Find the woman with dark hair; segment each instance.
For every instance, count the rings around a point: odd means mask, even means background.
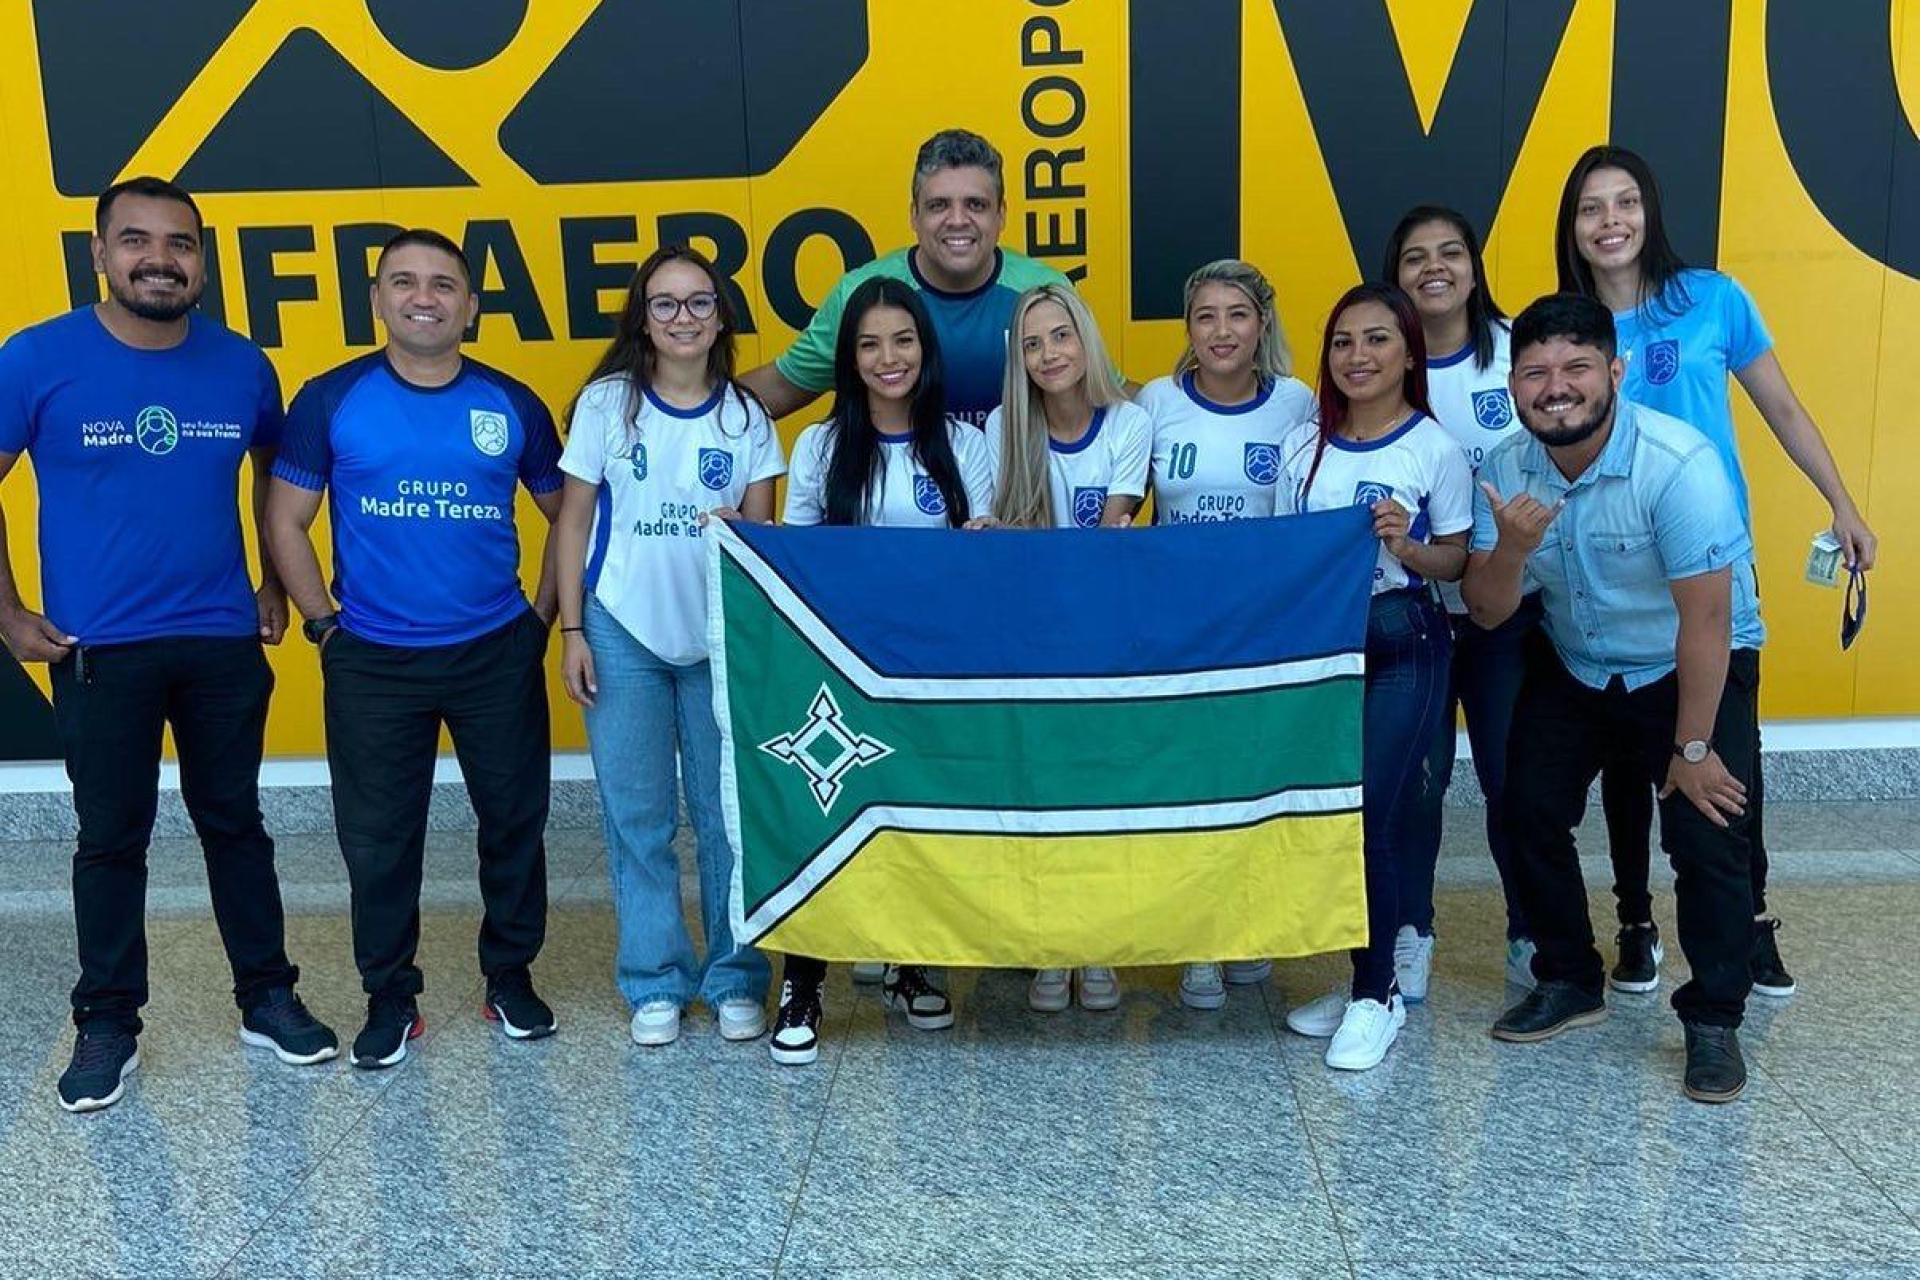
[[[988,514],[994,498],[992,464],[982,432],[947,416],[939,345],[923,302],[910,284],[875,276],[856,287],[846,301],[834,355],[834,403],[828,418],[803,430],[795,445],[782,522],[793,525],[864,525],[963,528],[975,513]],[[785,962],[781,1000],[770,1048],[774,1062],[796,1066],[817,1060],[826,961],[789,954]],[[902,1011],[915,1029],[938,1030],[953,1025],[952,1006],[920,965],[889,965],[882,987],[888,1007]]]
[[[1850,568],[1871,569],[1878,544],[1846,487],[1826,441],[1786,379],[1759,311],[1742,285],[1720,272],[1688,267],[1673,248],[1664,229],[1659,189],[1647,161],[1624,147],[1595,146],[1578,158],[1563,190],[1555,234],[1560,290],[1595,296],[1613,312],[1625,374],[1620,393],[1629,400],[1678,418],[1706,435],[1719,453],[1751,530],[1749,495],[1736,444],[1728,377],[1737,378],[1777,441],[1830,507],[1831,529]],[[1660,951],[1648,888],[1652,782],[1636,769],[1611,767],[1603,778],[1621,924],[1619,961],[1609,980],[1618,990],[1647,991],[1657,988]],[[1752,808],[1754,930],[1750,963],[1754,992],[1773,997],[1789,996],[1796,987],[1780,958],[1775,937],[1780,922],[1767,914],[1765,895],[1767,864],[1761,832],[1761,790],[1757,773]]]
[[[1434,950],[1434,876],[1442,831],[1443,802],[1454,768],[1456,711],[1464,707],[1474,767],[1484,796],[1487,840],[1505,891],[1507,918],[1506,972],[1510,981],[1530,986],[1533,946],[1510,868],[1511,858],[1498,803],[1504,788],[1506,743],[1522,671],[1522,645],[1538,617],[1538,600],[1529,598],[1507,623],[1489,632],[1472,622],[1455,583],[1441,582],[1438,589],[1452,629],[1453,653],[1447,696],[1429,760],[1431,783],[1402,864],[1400,925],[1395,946],[1396,970],[1403,996],[1412,1004],[1426,998]],[[1493,447],[1521,428],[1508,387],[1509,327],[1489,288],[1479,239],[1463,214],[1448,208],[1424,204],[1406,212],[1388,239],[1382,279],[1396,280],[1418,313],[1426,350],[1425,370],[1433,416],[1458,447],[1470,470],[1476,471]]]
[[[1423,331],[1410,300],[1392,284],[1362,284],[1346,292],[1329,315],[1318,370],[1319,421],[1297,430],[1283,449],[1283,483],[1292,513],[1368,505],[1380,543],[1366,640],[1363,742],[1363,826],[1369,944],[1353,951],[1351,985],[1288,1013],[1288,1027],[1301,1035],[1332,1038],[1324,1060],[1336,1069],[1366,1070],[1383,1060],[1406,1017],[1394,965],[1399,913],[1399,862],[1409,854],[1410,818],[1425,794],[1428,756],[1445,700],[1451,632],[1427,582],[1460,579],[1472,515],[1470,472],[1451,438],[1432,418],[1427,396]]]
[[[617,929],[615,982],[631,1008],[630,1037],[641,1046],[662,1046],[678,1038],[683,1007],[697,998],[708,1003],[726,1040],[751,1040],[762,1034],[770,966],[756,950],[733,943],[728,916],[732,857],[722,818],[719,731],[714,717],[706,635],[706,561],[701,542],[705,512],[766,522],[772,518],[774,479],[785,470],[777,435],[758,400],[734,380],[734,337],[738,327],[725,282],[704,255],[683,246],[665,245],[637,268],[614,337],[572,406],[569,438],[559,464],[567,477],[554,536],[566,692],[583,708],[601,801]],[[698,959],[684,923],[674,836],[677,787],[682,784],[695,834],[706,957]]]

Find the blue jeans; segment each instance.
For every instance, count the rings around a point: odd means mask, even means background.
[[[603,810],[609,872],[617,920],[616,985],[632,1007],[662,999],[683,1007],[697,996],[711,1007],[726,999],[763,1000],[769,984],[770,964],[756,949],[735,946],[728,917],[733,858],[721,815],[719,730],[713,712],[709,663],[676,666],[659,659],[629,633],[597,599],[589,596],[584,613],[585,636],[594,659],[598,691],[585,717]],[[671,845],[676,828],[676,754],[696,840],[706,961],[697,959],[683,914],[678,861]]]
[[[1473,765],[1485,800],[1485,827],[1488,848],[1499,874],[1505,898],[1508,940],[1531,937],[1520,898],[1501,806],[1505,787],[1507,743],[1525,666],[1526,646],[1542,640],[1536,632],[1541,614],[1538,596],[1526,596],[1513,616],[1493,630],[1482,628],[1463,615],[1449,617],[1454,644],[1449,691],[1435,734],[1429,765],[1432,786],[1418,816],[1419,830],[1410,842],[1410,855],[1402,865],[1400,922],[1430,936],[1434,926],[1434,875],[1441,841],[1444,800],[1455,766],[1457,712],[1464,709]]]
[[[1368,946],[1352,950],[1352,998],[1385,1002],[1394,984],[1393,948],[1400,919],[1400,864],[1413,855],[1412,841],[1419,835],[1419,814],[1431,788],[1428,758],[1446,700],[1451,634],[1445,613],[1424,590],[1381,593],[1372,599],[1367,632],[1363,752],[1364,869],[1369,931]]]

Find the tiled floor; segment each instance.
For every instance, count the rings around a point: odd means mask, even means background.
[[[1288,1003],[1317,996],[1344,972],[1338,957],[1289,964],[1212,1015],[1182,1009],[1171,970],[1132,973],[1118,1012],[1031,1014],[1018,973],[953,974],[959,1024],[949,1033],[913,1033],[835,972],[823,1059],[812,1069],[773,1068],[763,1046],[722,1044],[703,1013],[671,1048],[635,1049],[609,978],[612,932],[597,835],[555,833],[550,944],[536,974],[563,1022],[557,1038],[509,1045],[477,1017],[471,843],[435,835],[423,947],[428,1034],[402,1069],[369,1077],[339,1064],[297,1070],[240,1047],[194,845],[174,840],[155,848],[152,896],[153,990],[141,1070],[120,1106],[91,1118],[64,1115],[52,1098],[70,1043],[63,1011],[73,963],[64,848],[0,845],[0,1276],[902,1277],[1431,1278],[1445,1277],[1920,1278],[1920,984],[1920,805],[1770,806],[1783,949],[1803,988],[1788,1002],[1755,1001],[1745,1036],[1754,1077],[1745,1099],[1724,1109],[1686,1103],[1678,1090],[1681,1032],[1659,997],[1615,998],[1608,1023],[1540,1047],[1498,1046],[1485,1030],[1502,1005],[1499,896],[1467,813],[1456,813],[1441,876],[1441,943],[1432,1002],[1416,1010],[1386,1065],[1362,1076],[1335,1075],[1280,1020]],[[282,843],[292,948],[309,1002],[350,1036],[361,1012],[345,932],[343,875],[328,839]]]

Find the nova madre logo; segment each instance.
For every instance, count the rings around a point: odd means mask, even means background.
[[[179,444],[180,430],[176,416],[165,406],[153,405],[142,409],[135,419],[135,439],[143,450],[154,456],[163,456],[172,452]]]

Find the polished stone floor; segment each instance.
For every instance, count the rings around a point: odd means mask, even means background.
[[[1337,957],[1288,964],[1211,1015],[1181,1008],[1171,970],[1129,973],[1124,1005],[1114,1013],[1031,1014],[1017,973],[953,974],[959,1024],[947,1033],[913,1033],[835,973],[822,1060],[812,1069],[773,1068],[763,1045],[724,1045],[702,1013],[671,1048],[637,1050],[608,976],[613,932],[596,834],[555,833],[551,941],[536,974],[563,1024],[554,1040],[509,1045],[477,1017],[471,842],[436,834],[426,892],[427,1035],[400,1070],[369,1076],[338,1064],[297,1070],[241,1048],[194,846],[177,840],[156,845],[151,900],[154,992],[140,1070],[120,1106],[90,1117],[64,1115],[52,1092],[70,1046],[64,1006],[73,966],[64,848],[0,845],[0,1277],[907,1277],[1368,1277],[1920,1278],[1920,805],[1770,806],[1783,950],[1802,987],[1791,1001],[1755,1002],[1745,1035],[1754,1077],[1742,1101],[1710,1109],[1680,1096],[1681,1030],[1659,996],[1615,998],[1610,1022],[1539,1047],[1498,1046],[1485,1032],[1502,1005],[1499,895],[1466,813],[1456,813],[1442,867],[1437,978],[1385,1065],[1361,1076],[1332,1074],[1280,1021],[1288,1003],[1317,996],[1342,973]],[[326,839],[282,843],[292,949],[309,1003],[349,1036],[361,1011],[346,938],[343,875]]]

